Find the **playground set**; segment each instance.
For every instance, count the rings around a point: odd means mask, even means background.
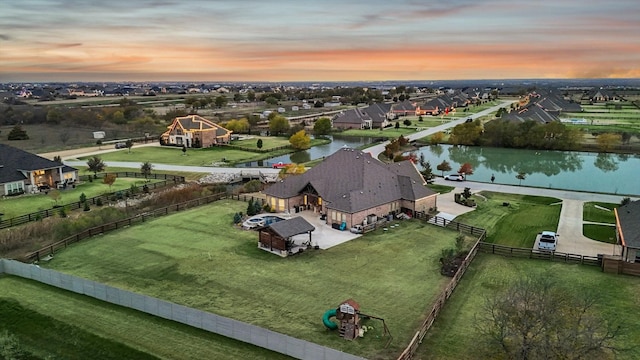
[[[392,337],[384,319],[382,318],[360,312],[360,305],[354,300],[350,298],[342,302],[337,308],[327,310],[324,314],[322,320],[325,327],[330,330],[334,330],[339,329],[339,335],[347,340],[354,340],[358,337],[363,337],[367,329],[367,327],[361,324],[362,320],[370,319],[374,319],[382,321],[383,327],[383,336],[390,336],[385,346],[386,348],[391,341]],[[339,325],[330,319],[334,317],[339,321]]]

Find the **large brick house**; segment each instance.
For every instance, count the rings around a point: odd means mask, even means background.
[[[336,115],[332,118],[332,127],[339,129],[375,129],[384,127],[389,124],[389,120],[391,108],[391,104],[376,103],[364,108],[349,109]]]
[[[195,147],[209,147],[220,144],[226,144],[230,142],[232,131],[228,130],[213,122],[197,115],[190,115],[182,117],[176,117],[168,128],[161,136],[160,140],[162,145],[178,146]]]
[[[267,197],[267,203],[276,211],[290,211],[297,208],[310,209],[326,215],[326,223],[331,224],[345,224],[347,228],[371,219],[401,212],[411,213],[416,212],[426,212],[436,207],[437,194],[425,186],[426,182],[413,163],[409,161],[388,164],[384,164],[367,153],[355,149],[345,148],[335,152],[320,163],[303,174],[288,177],[272,185],[264,191]]]
[[[622,256],[624,261],[631,262],[640,262],[640,199],[619,207],[615,209],[616,227],[616,233],[617,241],[622,247]]]
[[[0,144],[0,195],[4,196],[35,192],[40,188],[48,188],[63,187],[68,184],[73,184],[78,178],[78,170],[58,162],[55,162],[20,149],[4,144]]]

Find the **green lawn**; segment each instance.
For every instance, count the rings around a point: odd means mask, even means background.
[[[249,148],[258,149],[257,144],[258,139],[262,139],[263,143],[262,149],[269,149],[284,146],[290,145],[289,139],[286,137],[262,136],[253,135],[252,139],[231,141],[231,145],[244,147]]]
[[[484,191],[479,194],[485,197],[487,201],[480,197],[476,197],[477,206],[476,210],[456,217],[456,221],[484,228],[487,230],[487,242],[517,247],[530,248],[534,245],[536,234],[544,230],[556,231],[561,209],[560,200],[553,198],[489,192]],[[503,206],[504,202],[509,202],[509,206]]]
[[[400,128],[396,129],[394,127],[390,127],[383,130],[377,129],[351,129],[340,132],[339,134],[343,136],[349,136],[372,137],[385,137],[394,139],[399,137],[401,135],[405,136],[416,132],[416,127],[415,125],[420,123],[415,123],[414,126],[408,127],[401,126]]]
[[[599,202],[585,202],[583,206],[583,221],[597,222],[602,223],[608,223],[615,224],[615,215],[613,209],[619,207],[619,204]],[[602,208],[610,209],[609,211],[601,209]]]
[[[131,184],[140,185],[144,184],[144,179],[122,178],[117,178],[115,182],[110,188],[99,179],[92,182],[85,181],[77,185],[75,189],[69,187],[64,190],[59,190],[60,198],[57,202],[58,205],[63,205],[79,201],[79,197],[83,193],[89,198],[107,193],[113,192],[130,188]],[[14,197],[10,197],[0,200],[0,212],[4,214],[2,219],[6,219],[46,209],[50,209],[55,205],[54,201],[49,195],[42,193],[37,194],[23,195]]]
[[[508,258],[485,254],[478,254],[431,329],[420,346],[415,359],[425,360],[430,359],[477,359],[482,357],[479,351],[483,344],[475,327],[476,317],[481,315],[482,307],[486,298],[505,288],[519,278],[533,273],[548,277],[551,273],[561,283],[595,293],[602,297],[601,304],[605,305],[597,308],[601,315],[614,321],[622,321],[625,326],[626,336],[619,339],[618,346],[636,346],[631,352],[622,354],[619,359],[640,359],[640,348],[637,341],[640,337],[640,314],[637,310],[640,296],[640,283],[636,277],[603,273],[598,267],[550,262],[551,261]]]
[[[442,249],[453,247],[457,233],[415,220],[400,222],[400,226],[389,231],[376,231],[331,249],[322,251],[311,250],[285,259],[258,249],[256,232],[239,230],[230,225],[234,212],[246,211],[247,203],[225,200],[214,204],[179,213],[80,243],[61,252],[46,266],[61,271],[233,318],[361,356],[386,358],[397,356],[413,335],[423,316],[449,279],[439,274],[439,262]],[[327,331],[320,320],[325,311],[335,307],[348,297],[360,302],[362,312],[385,318],[394,339],[388,349],[384,349],[386,338],[381,338],[382,324],[374,319],[367,322],[375,327],[362,339],[352,342],[344,341],[335,332]]]
[[[232,166],[238,163],[261,160],[293,152],[293,149],[287,149],[277,150],[266,153],[258,153],[236,149],[231,147],[218,147],[195,149],[191,148],[187,149],[186,153],[182,153],[182,147],[144,147],[132,148],[130,152],[126,150],[116,151],[98,155],[104,161],[112,161],[135,162],[143,163],[147,161],[153,164],[172,164],[192,166],[211,166],[223,163],[223,159],[226,166]],[[313,146],[326,143],[326,139],[312,139],[311,146]],[[78,160],[86,160],[90,157],[83,157]]]
[[[445,185],[435,184],[428,184],[427,187],[432,190],[441,194],[449,193],[455,189],[455,187]]]
[[[6,276],[0,278],[0,286],[3,290],[0,299],[0,330],[7,329],[19,339],[21,345],[39,358],[44,359],[55,354],[55,359],[227,359],[288,359],[286,356],[174,322],[151,316],[134,310],[128,309],[24,279]]]
[[[617,240],[614,226],[601,225],[593,224],[583,224],[583,235],[591,239],[603,242],[615,244]]]

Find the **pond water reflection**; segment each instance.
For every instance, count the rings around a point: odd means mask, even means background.
[[[330,143],[313,147],[310,149],[267,159],[266,160],[243,163],[238,165],[240,167],[269,167],[278,162],[287,163],[303,163],[330,155],[341,148],[346,147],[358,148],[358,147],[372,143],[373,139],[369,137],[346,137],[334,135]]]
[[[632,195],[640,195],[640,156],[625,154],[603,154],[584,152],[556,151],[516,149],[439,145],[420,148],[418,154],[423,153],[435,173],[440,173],[435,167],[444,160],[448,161],[452,168],[452,172],[456,172],[463,163],[471,163],[475,172],[468,179],[483,182],[489,182],[493,174],[496,183],[516,185],[521,181],[515,177],[521,172],[527,174],[521,185],[560,189]]]

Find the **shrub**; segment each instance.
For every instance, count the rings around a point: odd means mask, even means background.
[[[241,217],[240,213],[236,212],[234,215],[233,219],[233,223],[236,224],[240,223],[242,219],[242,215]]]
[[[87,198],[85,194],[86,193],[81,193],[80,197],[79,195],[79,200],[81,203],[85,203]]]
[[[100,207],[104,205],[103,204],[102,198],[97,198],[95,204],[96,202],[96,205]]]
[[[59,215],[61,218],[65,218],[67,217],[67,213],[65,208],[66,207],[62,206],[59,211]]]
[[[243,185],[243,192],[249,192],[247,193],[257,192],[261,190],[262,188],[262,183],[258,180],[252,180]]]
[[[90,209],[88,202],[86,202],[85,200],[84,205],[83,211],[89,211]]]

